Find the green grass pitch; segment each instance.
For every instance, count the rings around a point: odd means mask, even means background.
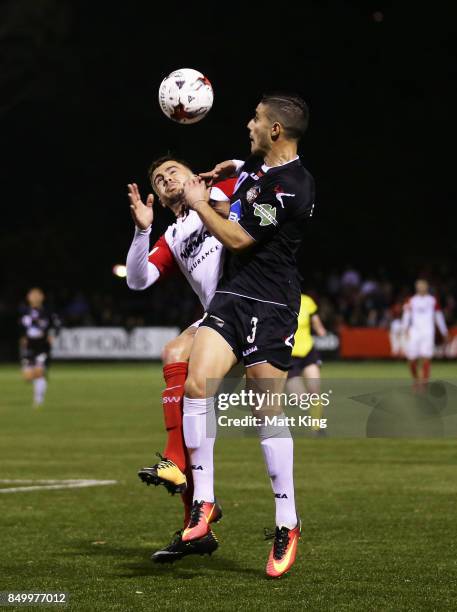
[[[21,381],[17,366],[0,367],[0,479],[114,479],[118,484],[91,488],[27,491],[0,495],[0,591],[67,591],[70,596],[68,610],[132,611],[153,610],[403,610],[455,610],[457,606],[457,448],[454,439],[414,440],[363,439],[297,439],[295,475],[298,507],[303,521],[303,532],[296,564],[289,575],[277,581],[267,581],[263,572],[271,542],[263,541],[263,527],[273,527],[274,505],[258,442],[253,438],[221,438],[216,445],[216,488],[226,516],[215,528],[221,547],[212,557],[187,558],[171,566],[154,566],[149,559],[151,551],[168,542],[173,532],[181,526],[181,502],[161,488],[148,488],[136,478],[137,468],[155,462],[154,451],[161,451],[164,438],[160,397],[162,382],[160,366],[140,364],[53,365],[46,405],[42,411],[31,410],[31,388]],[[323,376],[400,377],[407,375],[405,364],[337,363],[324,366]],[[433,377],[455,377],[455,364],[433,364]],[[0,482],[0,487],[18,486]]]

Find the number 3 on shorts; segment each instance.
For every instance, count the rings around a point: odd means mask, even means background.
[[[253,343],[255,339],[258,320],[258,318],[256,317],[252,317],[251,320],[252,329],[251,334],[247,336],[247,342],[249,343]]]

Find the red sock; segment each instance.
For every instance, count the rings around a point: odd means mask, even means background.
[[[430,371],[431,363],[429,359],[425,359],[423,360],[422,373],[422,377],[424,382],[428,382],[428,380],[430,375]]]
[[[179,362],[164,366],[163,373],[166,385],[166,388],[162,394],[162,399],[165,425],[167,432],[167,442],[164,450],[163,455],[174,462],[178,466],[181,471],[185,472],[188,462],[186,449],[183,436],[183,427],[182,423],[184,386],[187,374],[187,362]]]
[[[408,362],[410,363],[409,364],[412,375],[414,379],[417,379],[417,360],[412,360]]]

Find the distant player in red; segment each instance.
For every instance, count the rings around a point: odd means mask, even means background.
[[[447,338],[448,332],[443,314],[435,297],[429,294],[429,283],[423,279],[418,279],[415,284],[416,292],[405,304],[403,308],[402,325],[406,338],[406,355],[413,378],[417,385],[421,386],[428,382],[430,375],[430,369],[435,343],[435,325],[437,326],[444,340]]]
[[[196,212],[186,208],[182,195],[185,181],[194,176],[188,164],[170,157],[164,157],[154,161],[149,170],[151,185],[162,205],[167,207],[176,215],[176,220],[158,240],[150,251],[149,237],[153,220],[153,194],[149,195],[145,205],[141,200],[137,184],[128,185],[131,212],[135,225],[135,233],[127,258],[127,284],[133,290],[144,290],[159,280],[176,271],[181,271],[199,298],[205,311],[213,297],[223,269],[223,248],[220,242],[209,233]],[[184,526],[189,520],[193,497],[193,482],[189,459],[183,436],[183,395],[189,357],[193,341],[200,321],[196,321],[165,346],[162,353],[163,373],[166,387],[162,395],[165,426],[167,431],[167,442],[160,462],[139,471],[140,478],[148,484],[162,484],[172,493],[181,493],[185,511]],[[218,544],[211,530],[206,537],[191,545],[182,542],[180,529],[169,546],[154,553],[152,559],[156,562],[170,562],[181,558],[185,555],[214,551]],[[219,182],[211,188],[211,199],[213,207],[228,217],[229,201],[236,179]],[[216,522],[221,515],[220,508],[211,522]]]

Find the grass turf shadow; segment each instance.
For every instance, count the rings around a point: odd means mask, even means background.
[[[123,578],[136,578],[142,576],[162,576],[173,572],[174,577],[186,579],[198,578],[207,575],[208,570],[219,573],[229,572],[255,576],[256,580],[263,575],[263,569],[257,568],[240,566],[236,561],[222,556],[217,552],[212,557],[197,555],[193,555],[172,563],[155,563],[150,560],[151,549],[145,546],[137,547],[113,546],[108,544],[93,544],[85,540],[72,543],[73,552],[64,553],[65,556],[88,556],[105,557],[113,559],[124,558],[123,562],[114,564],[121,572],[114,575]],[[137,559],[134,561],[126,561],[133,558]]]

